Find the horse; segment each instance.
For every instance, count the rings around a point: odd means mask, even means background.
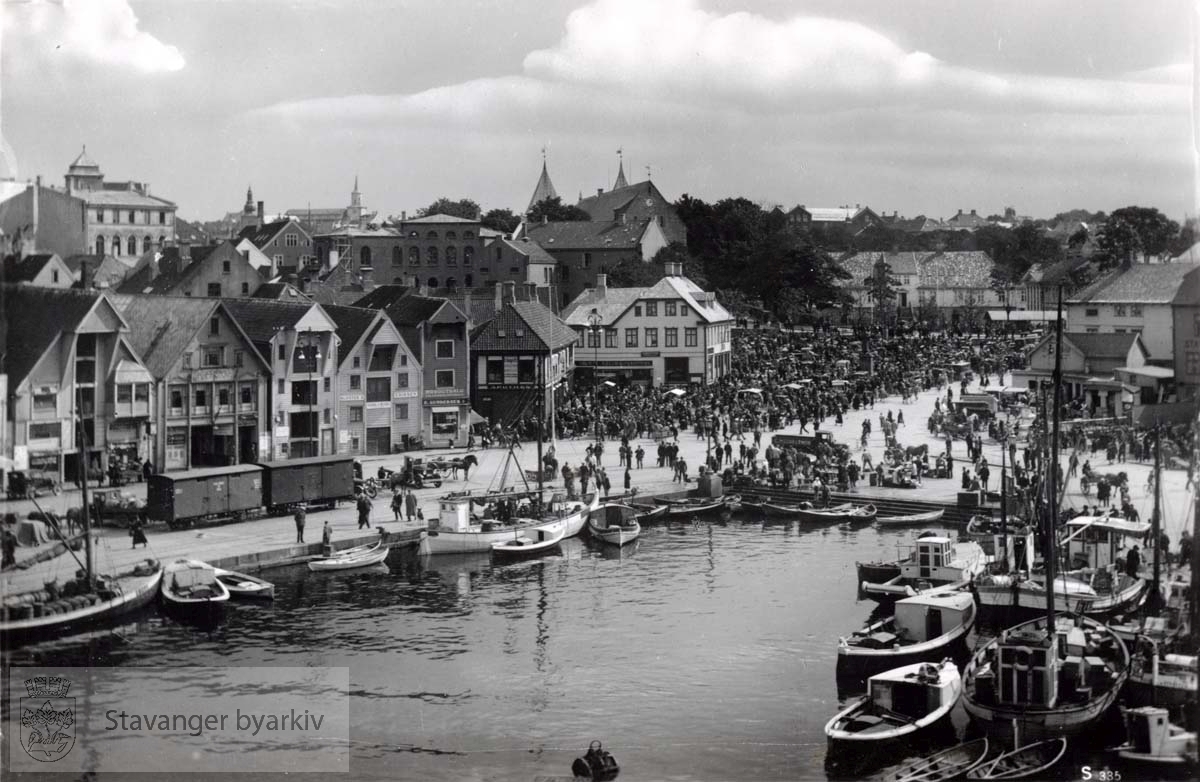
[[[478,465],[478,459],[472,454],[468,454],[460,458],[450,460],[446,465],[451,472],[451,477],[454,481],[458,479],[460,470],[465,470],[469,475],[469,469]]]
[[[924,459],[927,457],[929,445],[927,444],[923,444],[919,446],[911,446],[905,448],[905,455],[906,459],[911,461],[913,457]]]

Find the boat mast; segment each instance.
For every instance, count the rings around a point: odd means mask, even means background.
[[[544,476],[543,453],[543,427],[545,412],[546,389],[544,384],[543,361],[544,356],[539,353],[538,360],[537,380],[539,400],[537,422],[537,443],[536,447],[537,459],[536,467],[538,479],[538,489],[537,510],[540,515],[543,496],[543,482]]]
[[[1052,427],[1050,457],[1048,465],[1049,472],[1050,504],[1049,526],[1046,532],[1046,554],[1045,558],[1047,607],[1047,624],[1046,629],[1048,637],[1053,638],[1055,617],[1054,606],[1054,586],[1056,561],[1055,548],[1058,523],[1058,459],[1062,373],[1062,286],[1059,285],[1057,298],[1055,363],[1052,377],[1053,391]]]
[[[85,567],[87,582],[90,589],[94,584],[93,545],[90,530],[90,514],[88,498],[88,463],[85,433],[83,427],[82,413],[79,403],[79,392],[77,388],[76,393],[76,411],[75,422],[80,461],[81,475],[82,509],[82,522],[85,538]]]
[[[1153,572],[1152,591],[1148,599],[1148,608],[1152,613],[1157,613],[1161,607],[1162,599],[1160,583],[1161,521],[1161,443],[1162,435],[1160,422],[1156,420],[1154,429],[1155,441],[1154,485],[1155,492],[1152,519],[1153,562]]]
[[[1001,444],[1001,556],[1004,563],[1008,562],[1008,547],[1007,500],[1006,455],[1008,438],[1010,434],[1006,427],[1004,437]]]

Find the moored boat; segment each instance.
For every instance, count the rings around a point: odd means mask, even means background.
[[[588,527],[589,533],[596,539],[607,544],[622,546],[633,542],[640,534],[640,525],[636,518],[636,510],[629,506],[609,503],[601,506],[589,514]]]
[[[661,519],[665,516],[669,509],[669,506],[663,505],[652,506],[638,503],[630,503],[630,506],[634,508],[637,512],[635,518],[641,524]]]
[[[307,563],[310,571],[330,571],[354,569],[376,565],[384,562],[390,553],[390,549],[380,535],[381,539],[369,549],[351,549],[339,552],[329,557],[324,557],[312,560]]]
[[[921,525],[931,523],[938,521],[943,517],[945,509],[938,509],[930,512],[905,515],[879,516],[874,519],[879,526],[910,526]]]
[[[215,568],[216,578],[227,588],[232,599],[254,599],[269,600],[274,598],[274,584],[250,575],[221,568]]]
[[[874,583],[883,583],[900,576],[902,563],[908,558],[907,554],[899,557],[893,561],[882,561],[856,562],[856,587],[861,595],[861,584],[865,582]],[[943,533],[928,530],[919,534],[917,538],[938,537]]]
[[[1022,736],[1032,740],[1077,735],[1097,723],[1115,701],[1129,674],[1129,653],[1120,638],[1103,624],[1084,616],[1058,616],[1048,631],[1045,615],[1011,627],[975,652],[965,671],[964,705],[969,717],[989,734],[1002,739],[1012,734],[1014,720]]]
[[[726,507],[731,498],[725,497],[721,498],[690,498],[683,500],[666,500],[656,497],[655,502],[666,505],[668,509],[665,515],[669,518],[687,517],[718,512]]]
[[[1125,686],[1125,703],[1137,706],[1162,706],[1171,709],[1181,708],[1194,713],[1198,702],[1197,689],[1197,655],[1169,652],[1167,646],[1148,636],[1143,635],[1138,637],[1131,654],[1130,676]]]
[[[953,542],[950,538],[942,536],[920,536],[909,549],[911,553],[900,560],[899,574],[883,582],[860,581],[860,595],[880,602],[888,602],[915,595],[936,587],[951,587],[968,583],[973,577],[984,571],[989,559],[978,544],[973,542]]]
[[[546,512],[538,516],[517,514],[507,518],[479,518],[472,515],[472,507],[477,501],[483,502],[489,514],[496,505],[487,498],[473,497],[467,494],[452,494],[439,499],[439,516],[429,521],[426,537],[422,543],[422,550],[431,554],[489,552],[493,544],[503,542],[522,532],[533,529],[561,527],[564,538],[572,537],[581,531],[591,510],[599,506],[599,494],[593,493],[585,500],[567,500],[560,495],[555,496]],[[515,501],[518,495],[513,495],[508,499]]]
[[[1146,766],[1183,766],[1195,758],[1197,746],[1197,734],[1193,731],[1188,731],[1171,723],[1166,709],[1148,706],[1124,710],[1124,716],[1127,728],[1128,743],[1114,749],[1122,759]]]
[[[160,589],[164,607],[181,618],[196,621],[209,621],[218,618],[230,595],[228,589],[216,576],[215,568],[205,562],[189,559],[179,559],[165,566]]]
[[[796,509],[793,515],[800,521],[812,523],[837,523],[844,522],[867,523],[873,521],[876,516],[876,508],[870,504],[855,508],[851,503],[844,503],[830,508],[820,509]]]
[[[548,553],[556,549],[564,538],[564,528],[557,523],[548,527],[537,527],[525,529],[506,540],[495,543],[491,546],[491,551],[494,557],[509,559],[537,557]]]
[[[965,773],[967,779],[981,780],[1016,779],[1042,775],[1058,763],[1066,752],[1068,742],[1064,736],[1035,742],[1021,746],[985,761]]]
[[[810,502],[805,501],[795,504],[776,503],[770,501],[762,502],[762,513],[767,516],[773,518],[791,519],[800,516],[803,512],[811,510],[813,506]]]
[[[988,738],[978,738],[939,751],[930,755],[912,760],[886,771],[880,777],[880,782],[939,782],[958,778],[975,768],[984,761],[989,749]]]
[[[918,662],[931,662],[958,655],[965,657],[967,637],[975,623],[977,613],[972,596],[962,591],[943,595],[919,595],[897,601],[894,614],[854,632],[851,636],[839,639],[837,669],[838,680],[848,677],[865,677],[874,673]]]

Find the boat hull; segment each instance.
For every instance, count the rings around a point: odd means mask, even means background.
[[[1137,579],[1121,590],[1109,595],[1075,594],[1056,589],[1054,595],[1055,611],[1059,613],[1081,613],[1088,616],[1100,616],[1127,611],[1143,601],[1147,588],[1144,579]],[[989,609],[1026,612],[1031,615],[1044,613],[1046,609],[1046,597],[1044,588],[1036,582],[1023,581],[1018,583],[1015,590],[1013,584],[998,584],[976,583],[974,588],[977,601],[982,608]]]
[[[231,599],[258,600],[272,600],[274,596],[274,584],[239,572],[216,568],[218,578],[225,585],[230,594]]]
[[[164,569],[160,565],[153,573],[143,576],[120,576],[115,581],[121,592],[108,600],[101,600],[92,605],[66,612],[0,622],[0,647],[10,648],[93,628],[149,605],[158,596]]]
[[[947,709],[925,725],[898,736],[881,739],[855,740],[828,737],[825,764],[826,773],[832,778],[861,778],[895,762],[897,758],[939,749],[953,744],[955,740],[955,730],[951,717],[952,709]]]
[[[856,562],[857,582],[860,586],[863,582],[872,583],[884,583],[900,576],[901,568],[898,562],[889,563],[875,562]]]
[[[224,615],[225,609],[230,597],[228,589],[216,577],[216,569],[204,563],[192,560],[179,560],[166,566],[159,592],[162,607],[167,614],[178,620],[203,625],[216,624]],[[212,595],[200,597],[181,596],[174,589],[176,571],[201,570],[211,573],[211,581],[207,584],[212,587]]]
[[[345,559],[332,558],[327,560],[313,560],[308,563],[308,568],[313,571],[335,571],[356,569],[375,565],[385,562],[391,550],[387,547],[382,545],[378,548],[360,555]]]
[[[903,516],[877,516],[876,523],[880,526],[890,526],[895,527],[920,525],[938,521],[944,516],[944,508],[926,513]]]
[[[968,638],[977,616],[977,610],[973,605],[962,624],[941,636],[922,643],[890,649],[871,649],[847,645],[839,645],[836,673],[839,683],[844,684],[854,681],[863,681],[874,674],[920,662],[937,662],[947,657],[962,662],[968,657]]]
[[[589,534],[603,543],[620,547],[634,542],[640,536],[640,525],[629,527],[599,527],[589,522],[588,526]]]
[[[429,530],[424,542],[429,554],[461,554],[490,552],[494,544],[510,540],[516,535],[528,530],[559,528],[565,532],[568,528],[567,519],[552,524],[531,520],[521,525],[498,527],[486,531],[482,529],[460,532],[441,530]],[[586,514],[582,514],[582,518],[586,518]]]

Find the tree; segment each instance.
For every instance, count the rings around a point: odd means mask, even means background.
[[[709,284],[709,280],[702,263],[690,255],[686,245],[680,242],[672,242],[658,251],[652,259],[650,263],[659,267],[659,273],[655,280],[661,279],[663,275],[662,271],[667,263],[680,263],[683,275],[702,288],[707,289]]]
[[[663,266],[652,261],[648,262],[643,260],[639,257],[633,255],[606,269],[608,286],[616,288],[639,287],[648,287],[653,285],[663,278],[664,274]]]
[[[481,222],[483,226],[507,234],[511,234],[517,228],[521,221],[521,218],[508,209],[495,208],[488,211],[482,218]]]
[[[443,214],[468,220],[478,219],[480,208],[477,202],[470,199],[453,200],[442,196],[428,206],[417,211],[418,217],[425,217],[438,214]]]
[[[843,303],[848,297],[838,282],[849,278],[849,274],[836,263],[831,256],[807,238],[780,231],[762,238],[755,246],[748,259],[748,267],[755,271],[742,279],[741,291],[760,296],[766,308],[790,320],[796,320],[806,310],[825,308]]]
[[[897,296],[896,286],[898,285],[898,280],[892,276],[892,270],[884,254],[880,255],[873,266],[871,275],[864,281],[869,295],[875,304],[876,314],[876,320],[881,323],[891,319],[888,316],[891,310],[891,303]]]
[[[550,221],[588,221],[592,218],[585,210],[573,205],[564,205],[558,196],[547,198],[534,205],[528,215],[528,220],[532,223],[540,222],[544,219]]]
[[[1161,255],[1167,253],[1171,241],[1179,234],[1179,225],[1154,208],[1128,206],[1114,211],[1099,229],[1097,240],[1098,251],[1095,257],[1103,270],[1133,259],[1138,252],[1148,255]]]

